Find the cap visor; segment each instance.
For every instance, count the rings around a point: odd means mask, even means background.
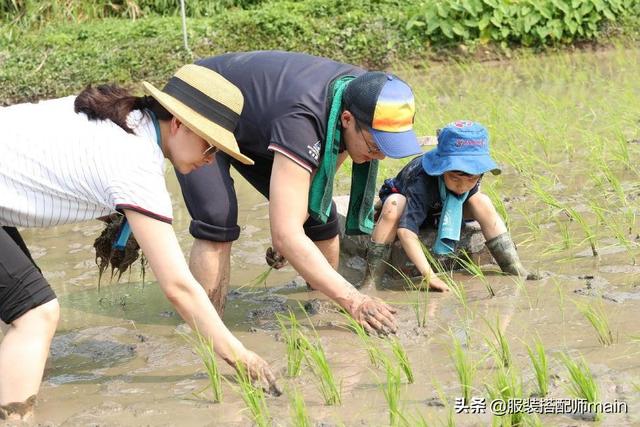
[[[402,158],[423,153],[417,139],[415,132],[411,130],[403,132],[384,132],[371,129],[370,131],[377,145],[386,156],[392,158]]]
[[[159,90],[147,82],[142,82],[145,88],[157,101],[195,133],[212,145],[218,148],[244,164],[252,165],[255,162],[240,152],[238,145],[233,133],[209,120],[173,97]]]
[[[423,168],[427,174],[435,176],[451,171],[461,171],[473,175],[479,175],[490,171],[495,175],[501,174],[501,170],[493,160],[492,158],[486,155],[472,156],[447,156],[445,157],[438,155],[437,150],[435,149],[424,154],[422,161]]]

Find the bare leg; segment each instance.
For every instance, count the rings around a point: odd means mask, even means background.
[[[392,194],[385,200],[377,223],[371,237],[371,241],[375,243],[392,244],[395,240],[398,225],[406,204],[406,198],[400,194]]]
[[[196,280],[203,286],[220,317],[224,315],[224,310],[230,277],[230,253],[233,242],[218,242],[196,239],[193,244],[190,255],[189,267]]]
[[[465,205],[464,212],[466,218],[472,218],[478,221],[486,241],[488,241],[506,232],[506,227],[502,219],[497,212],[493,204],[488,196],[482,193],[478,192],[469,199]]]
[[[25,313],[10,325],[0,345],[0,411],[10,419],[26,418],[31,415],[31,408],[23,404],[38,393],[51,341],[55,333],[59,318],[59,307],[57,298]]]
[[[317,247],[318,247],[334,270],[337,270],[339,263],[339,253],[340,247],[339,240],[339,236],[334,236],[336,237],[330,239],[319,241],[314,242]]]

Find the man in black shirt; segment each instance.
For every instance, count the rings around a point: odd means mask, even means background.
[[[237,200],[229,170],[231,165],[268,199],[272,240],[275,250],[285,257],[311,286],[336,301],[368,329],[385,333],[395,331],[394,310],[381,301],[361,294],[337,272],[339,245],[337,212],[334,204],[327,206],[325,218],[310,217],[313,199],[308,196],[319,171],[328,175],[330,189],[335,171],[348,155],[356,165],[375,164],[386,156],[397,158],[418,154],[420,149],[412,127],[415,110],[412,90],[396,76],[380,72],[368,72],[358,67],[304,54],[272,51],[224,54],[201,60],[198,64],[214,70],[242,90],[245,102],[235,133],[241,152],[254,161],[254,165],[244,165],[224,153],[219,153],[213,163],[187,175],[177,174],[191,218],[190,232],[196,239],[191,251],[190,269],[204,286],[217,310],[222,314],[228,286],[231,244],[239,237],[240,229],[237,224]],[[332,148],[335,143],[336,163],[327,165]]]

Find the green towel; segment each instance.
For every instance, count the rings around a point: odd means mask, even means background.
[[[324,147],[324,151],[320,164],[312,182],[309,194],[308,212],[315,219],[326,224],[331,210],[334,180],[336,173],[341,136],[341,128],[340,117],[343,92],[354,76],[343,76],[334,82],[331,89],[330,108]],[[348,211],[346,219],[345,233],[349,235],[366,234],[371,234],[374,226],[373,215],[373,200],[375,196],[378,160],[373,160],[362,164],[353,164],[352,170],[351,191]]]

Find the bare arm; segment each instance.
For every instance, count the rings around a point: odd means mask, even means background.
[[[266,379],[270,384],[275,384],[275,379],[267,364],[254,353],[246,349],[240,341],[227,329],[209,300],[204,290],[191,274],[183,255],[172,227],[168,224],[131,210],[124,210],[136,239],[144,253],[156,277],[163,292],[179,314],[193,329],[197,329],[199,333],[212,339],[215,350],[223,359],[233,366],[238,362],[245,363],[254,377]]]
[[[424,253],[417,234],[411,230],[404,228],[398,228],[397,235],[406,254],[410,261],[414,264],[425,280],[433,288],[439,290],[448,290],[448,288],[436,275],[433,271]]]
[[[423,252],[418,235],[411,230],[404,228],[399,228],[396,233],[407,256],[416,267],[423,277],[424,276],[428,281],[434,273]]]
[[[393,315],[394,310],[384,304],[362,294],[337,272],[331,266],[317,247],[304,233],[303,225],[307,218],[308,194],[311,182],[311,176],[307,171],[285,156],[279,153],[275,153],[270,185],[270,201],[269,208],[272,239],[275,249],[286,258],[297,271],[315,288],[335,301],[349,312],[356,319],[379,331],[395,331],[396,327]],[[361,313],[365,308],[370,314]]]

